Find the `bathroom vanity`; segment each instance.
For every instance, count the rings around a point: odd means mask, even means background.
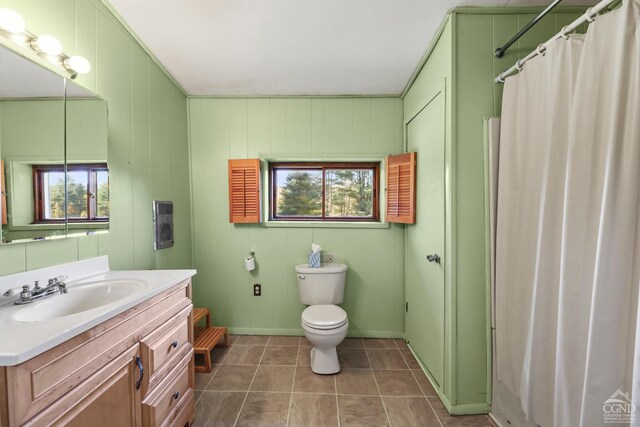
[[[194,388],[191,282],[195,270],[109,271],[107,256],[0,278],[0,294],[36,279],[46,284],[46,278],[67,275],[66,285],[68,291],[30,304],[14,305],[15,295],[0,297],[0,426],[32,425],[113,426],[183,426],[193,421]]]

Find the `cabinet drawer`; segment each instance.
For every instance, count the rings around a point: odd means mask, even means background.
[[[190,350],[174,369],[148,396],[143,402],[143,424],[146,426],[159,426],[165,423],[172,415],[176,416],[176,410],[179,408],[181,401],[191,390],[191,372],[192,366],[193,350]]]
[[[164,370],[164,376],[180,361],[180,354],[184,352],[186,347],[190,345],[190,325],[189,316],[191,312],[191,306],[184,309],[173,318],[169,320],[141,341],[141,355],[144,366],[148,374],[143,380],[142,392],[144,397],[148,391],[154,387],[156,383],[162,380]]]
[[[163,427],[184,427],[188,423],[192,423],[194,416],[194,408],[195,398],[193,390],[189,389],[176,409],[167,418],[162,426]]]

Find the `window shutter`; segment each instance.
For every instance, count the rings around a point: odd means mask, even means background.
[[[260,209],[261,205],[260,192],[260,159],[230,159],[228,163],[229,197],[229,217],[231,223],[261,223]]]
[[[1,222],[2,226],[7,224],[7,205],[6,188],[5,179],[4,160],[0,160],[0,189],[1,203],[0,208],[2,221]]]
[[[415,184],[416,152],[387,157],[387,186],[386,190],[387,222],[398,223],[415,224],[415,218],[416,197]]]

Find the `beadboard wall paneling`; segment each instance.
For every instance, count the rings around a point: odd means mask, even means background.
[[[300,302],[294,265],[305,263],[312,242],[320,244],[324,250],[336,254],[337,261],[349,264],[343,307],[349,315],[349,333],[354,336],[401,337],[404,331],[404,226],[395,224],[383,229],[329,228],[272,228],[251,224],[232,224],[228,223],[227,162],[228,158],[253,158],[271,153],[315,156],[346,154],[385,154],[402,152],[402,100],[398,98],[189,98],[194,240],[194,265],[199,271],[194,280],[194,299],[196,306],[211,307],[215,323],[230,327],[232,331],[244,333],[301,334],[300,315],[304,307]],[[250,251],[255,251],[257,266],[255,272],[246,272],[243,260]],[[262,297],[254,297],[251,290],[254,283],[262,283]]]

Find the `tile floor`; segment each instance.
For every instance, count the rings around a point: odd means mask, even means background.
[[[207,374],[196,374],[196,412],[194,425],[198,427],[213,426],[246,426],[255,427],[298,426],[302,427],[325,426],[392,426],[396,427],[477,426],[494,426],[488,416],[449,416],[426,377],[403,340],[348,338],[337,348],[342,370],[339,374],[326,376],[313,374],[309,367],[310,344],[304,337],[230,336],[230,348],[217,348],[212,351],[213,371]]]

